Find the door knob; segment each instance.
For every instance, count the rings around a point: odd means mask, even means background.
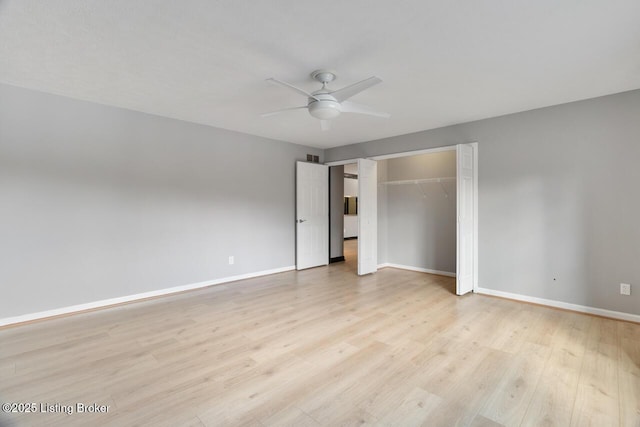
[[[302,223],[308,220],[304,219],[298,219],[297,221],[298,223]]]

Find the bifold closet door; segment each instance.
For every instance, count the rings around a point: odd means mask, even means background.
[[[474,144],[460,144],[456,146],[457,160],[457,267],[456,294],[461,295],[473,291],[476,276],[477,256],[476,228],[477,196],[476,148]]]
[[[373,160],[363,159],[358,159],[358,275],[373,273],[377,271],[377,201],[377,162]]]

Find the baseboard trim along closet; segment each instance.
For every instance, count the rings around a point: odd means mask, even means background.
[[[575,304],[529,296],[494,290],[478,287],[476,293],[530,303],[557,308],[583,313],[595,315],[614,319],[640,323],[640,315],[609,310]]]
[[[285,267],[262,271],[233,276],[202,282],[130,295],[97,301],[29,314],[0,319],[0,327],[71,314],[98,309],[131,302],[193,290],[230,282],[274,274],[288,271],[295,270],[295,265]]]
[[[437,270],[429,269],[398,264],[389,263],[378,264],[378,268],[383,268],[388,267],[407,270],[426,273],[445,276],[452,277],[456,277],[455,273]]]

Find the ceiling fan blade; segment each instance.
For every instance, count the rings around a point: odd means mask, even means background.
[[[268,117],[282,113],[287,111],[299,109],[307,109],[307,108],[306,104],[305,106],[291,107],[275,111],[265,113],[261,114],[261,117]]]
[[[355,113],[369,115],[384,118],[389,118],[390,114],[382,112],[377,111],[367,106],[355,103],[349,101],[345,101],[340,104],[341,106],[341,111],[345,113]]]
[[[321,129],[322,131],[326,131],[330,130],[330,122],[327,120],[320,120]]]
[[[318,100],[315,96],[308,92],[304,90],[285,82],[278,80],[274,78],[268,78],[267,81],[281,86],[289,88],[306,97]]]
[[[337,90],[330,93],[339,103],[357,94],[374,85],[383,82],[380,78],[373,76],[369,78]]]

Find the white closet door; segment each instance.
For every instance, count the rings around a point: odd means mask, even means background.
[[[358,159],[358,275],[373,273],[377,271],[377,167],[377,162],[372,160],[364,159]]]
[[[327,265],[329,261],[329,239],[328,176],[328,166],[313,163],[297,162],[296,167],[296,269],[300,270],[321,265]]]
[[[477,175],[475,154],[476,156],[475,144],[460,144],[456,146],[457,160],[457,271],[456,294],[461,295],[473,291],[475,282],[477,261],[476,225],[477,199]]]

